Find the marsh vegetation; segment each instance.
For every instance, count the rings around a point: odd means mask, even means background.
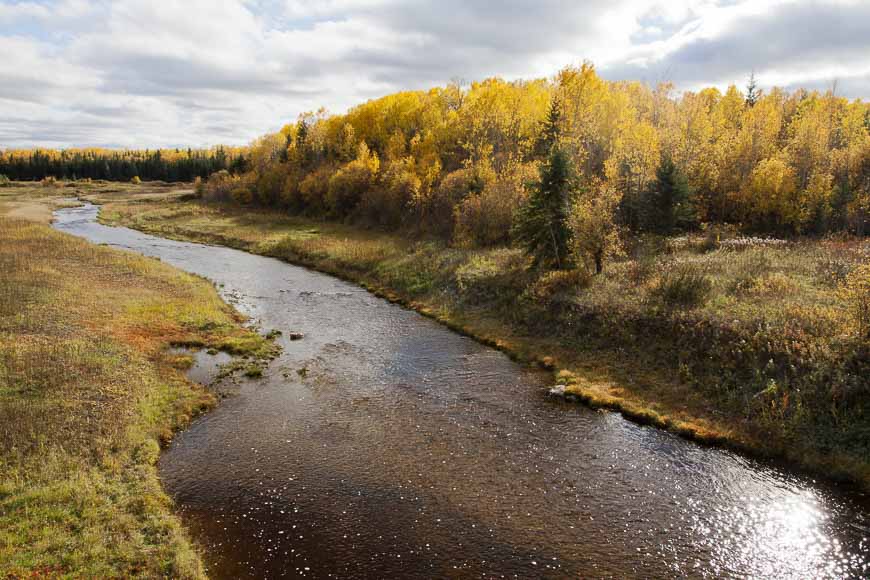
[[[174,269],[154,259],[99,246],[50,229],[44,222],[52,206],[69,203],[32,187],[0,189],[0,475],[0,575],[155,576],[194,577],[203,575],[201,564],[158,481],[154,464],[162,444],[196,415],[214,404],[213,394],[183,378],[183,361],[168,351],[172,344],[193,344],[267,357],[272,344],[240,325],[243,319],[221,300],[209,282]]]

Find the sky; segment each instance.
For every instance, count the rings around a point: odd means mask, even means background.
[[[760,86],[830,88],[836,80],[837,93],[852,98],[870,99],[870,0],[159,0],[0,0],[0,148],[93,146],[141,148],[244,144],[297,118],[300,113],[324,107],[335,114],[368,99],[401,90],[424,89],[456,80],[471,81],[496,76],[508,79],[549,77],[565,66],[591,60],[604,78],[674,83],[678,90],[734,84],[743,87],[753,70]]]

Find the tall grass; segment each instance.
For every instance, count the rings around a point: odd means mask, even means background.
[[[0,217],[0,577],[61,576],[92,577],[199,577],[205,575],[198,556],[192,548],[159,485],[154,465],[160,441],[169,440],[173,431],[213,402],[212,395],[187,381],[165,353],[171,341],[193,341],[216,347],[242,343],[254,350],[266,348],[265,341],[239,325],[240,317],[221,301],[207,281],[179,272],[157,261],[85,242],[40,224]]]

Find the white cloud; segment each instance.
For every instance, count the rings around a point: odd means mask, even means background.
[[[245,142],[321,105],[339,111],[361,100],[395,90],[420,88],[458,78],[548,76],[564,65],[591,58],[608,78],[672,79],[683,88],[743,81],[754,68],[764,84],[826,84],[836,75],[845,93],[866,98],[870,80],[866,57],[870,52],[870,3],[853,0],[592,0],[588,2],[505,0],[497,4],[480,0],[201,0],[155,2],[148,0],[32,0],[21,2],[0,1],[0,82],[0,146],[65,145],[174,146]]]
[[[29,18],[46,19],[50,14],[49,10],[43,5],[33,2],[21,2],[19,3],[0,3],[0,23],[7,23],[23,19]]]

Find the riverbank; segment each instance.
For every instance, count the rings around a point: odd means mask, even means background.
[[[188,194],[140,197],[130,187],[125,193],[92,194],[94,201],[106,204],[101,219],[167,237],[225,245],[305,265],[355,282],[395,302],[400,302],[524,361],[552,368],[568,393],[593,406],[613,409],[636,421],[657,426],[701,442],[723,445],[759,456],[778,458],[831,478],[852,480],[870,488],[870,439],[866,431],[868,344],[850,334],[850,320],[837,292],[843,273],[868,262],[868,243],[857,240],[777,242],[742,240],[710,250],[704,240],[670,239],[649,254],[614,262],[602,276],[591,279],[536,279],[527,271],[525,258],[513,249],[465,250],[337,224],[316,222],[275,212],[197,202]],[[690,262],[712,281],[705,303],[685,308],[668,307],[656,299],[667,266]]]
[[[202,563],[160,485],[155,465],[161,446],[194,417],[216,403],[214,395],[183,377],[191,358],[170,353],[172,344],[198,345],[258,357],[269,357],[274,345],[242,325],[242,317],[222,301],[210,283],[149,258],[96,245],[49,228],[50,209],[63,204],[67,192],[9,189],[0,190],[0,435],[0,577],[64,576],[123,577],[135,576],[195,578],[205,576]]]

